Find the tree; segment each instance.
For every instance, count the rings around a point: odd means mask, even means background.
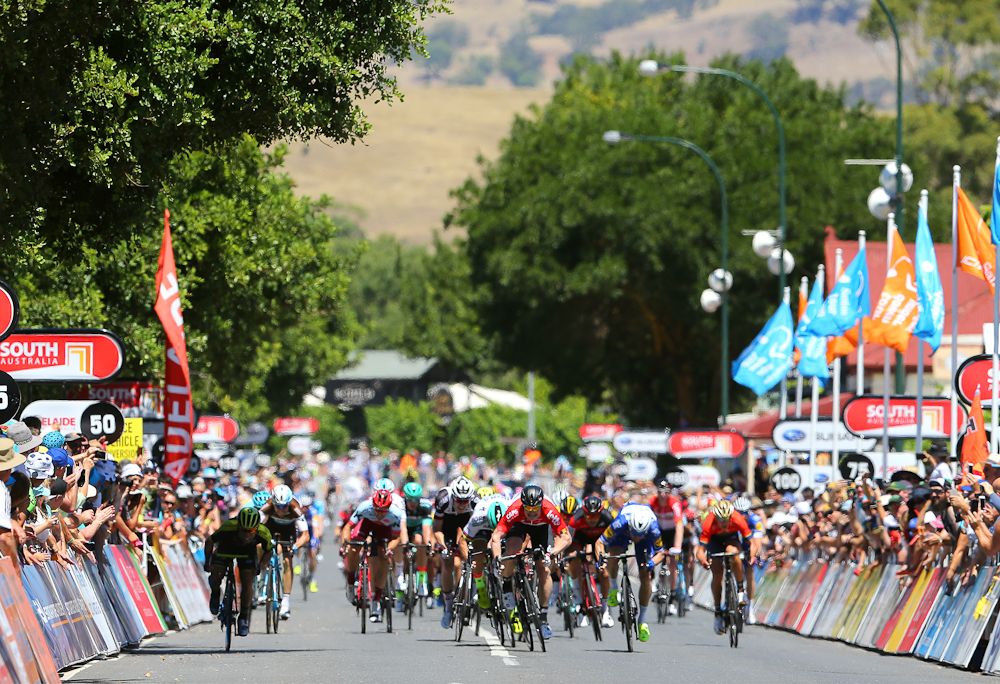
[[[451,65],[456,51],[464,47],[468,40],[468,28],[463,24],[453,21],[443,21],[434,24],[427,32],[427,55],[425,65],[428,78],[440,77],[443,71],[447,70]]]
[[[579,393],[596,402],[605,399],[632,424],[673,425],[681,415],[693,424],[712,425],[719,407],[719,320],[702,312],[698,303],[708,273],[719,264],[719,215],[716,185],[701,159],[681,148],[652,144],[603,145],[600,135],[608,129],[685,137],[704,147],[719,165],[728,185],[731,215],[730,264],[736,284],[731,299],[730,359],[751,340],[778,302],[778,285],[738,231],[773,228],[777,222],[776,163],[773,120],[754,94],[722,78],[640,77],[637,60],[614,55],[607,63],[581,57],[567,68],[549,103],[516,120],[497,160],[483,163],[481,180],[473,177],[455,191],[457,205],[447,222],[466,227],[471,281],[480,291],[476,303],[484,333],[495,336],[497,357],[504,363],[537,370],[552,381],[560,394]],[[737,70],[766,89],[784,116],[789,152],[789,248],[806,274],[821,261],[823,226],[840,226],[845,236],[858,227],[875,227],[864,203],[872,181],[844,167],[843,158],[883,154],[892,139],[891,125],[861,106],[846,108],[843,93],[801,78],[786,59],[763,65],[727,57],[716,64]],[[658,56],[661,62],[683,62],[683,55]],[[747,404],[748,394],[736,393],[737,404]]]
[[[366,407],[364,411],[368,427],[368,435],[373,446],[383,451],[394,449],[405,451],[416,449],[426,452],[436,450],[441,440],[442,434],[438,418],[431,410],[427,402],[416,403],[403,399],[388,398],[384,405]]]
[[[510,80],[513,85],[520,87],[529,87],[537,84],[541,76],[542,56],[531,47],[526,33],[521,32],[514,35],[501,45],[501,52],[498,65],[501,72]]]

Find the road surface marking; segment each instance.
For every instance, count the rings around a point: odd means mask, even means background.
[[[482,636],[490,648],[490,655],[502,658],[505,665],[512,666],[519,666],[517,658],[511,655],[507,650],[500,642],[497,636],[485,627],[481,627],[480,632]]]

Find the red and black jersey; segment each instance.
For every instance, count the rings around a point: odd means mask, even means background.
[[[713,537],[738,534],[744,539],[749,539],[752,533],[746,519],[738,512],[734,511],[730,519],[726,524],[722,524],[713,513],[709,512],[703,521],[700,540],[703,544],[707,544]]]
[[[521,499],[517,499],[509,507],[498,523],[496,529],[500,531],[500,535],[506,535],[514,525],[539,526],[548,525],[556,535],[562,533],[566,528],[558,509],[549,499],[543,499],[540,517],[533,519],[527,519]]]
[[[602,509],[597,516],[596,521],[592,523],[587,520],[585,512],[582,508],[577,508],[567,525],[573,530],[573,540],[582,544],[593,544],[604,532],[612,522],[613,518],[610,512],[606,509]]]

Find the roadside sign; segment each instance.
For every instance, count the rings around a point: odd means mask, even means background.
[[[772,432],[772,440],[778,449],[791,452],[808,452],[810,448],[810,437],[813,433],[813,427],[810,419],[787,419],[777,423]],[[876,438],[860,438],[851,432],[840,422],[837,426],[838,447],[841,451],[852,450],[872,450],[878,442]],[[833,451],[834,424],[832,419],[821,419],[817,421],[814,438],[816,451]]]
[[[844,423],[850,432],[861,437],[881,437],[885,423],[883,397],[876,395],[862,395],[852,399],[844,406],[843,417]],[[959,403],[957,414],[958,425],[952,426],[950,399],[942,397],[924,397],[922,409],[922,435],[924,439],[946,438],[950,436],[953,430],[960,432],[964,427],[968,418],[966,409]],[[912,438],[916,436],[916,398],[908,396],[892,396],[889,401],[888,435],[893,438]]]
[[[777,470],[771,477],[771,483],[775,490],[783,494],[797,492],[802,486],[802,479],[798,471],[790,467],[784,467]]]
[[[585,453],[586,459],[591,463],[605,463],[612,455],[611,447],[605,443],[591,443],[581,448]]]
[[[234,442],[236,446],[254,446],[261,445],[267,442],[269,435],[269,430],[265,424],[258,422],[252,422],[243,428]]]
[[[195,443],[224,442],[233,442],[239,434],[239,425],[237,421],[228,416],[214,416],[209,415],[199,417],[192,439]]]
[[[741,434],[734,431],[714,430],[693,430],[691,431],[678,431],[670,434],[668,442],[668,452],[679,458],[738,458],[745,453],[747,445],[745,437]]]
[[[80,432],[89,439],[99,439],[104,438],[108,444],[114,444],[122,435],[125,428],[125,419],[118,407],[108,402],[91,402],[83,411],[80,418]]]
[[[586,442],[591,441],[612,441],[615,435],[622,431],[623,427],[619,424],[584,424],[580,426],[578,433],[581,439]]]
[[[865,477],[873,477],[876,471],[875,466],[871,458],[859,453],[849,453],[841,457],[838,466],[841,476],[845,479],[853,481]]]
[[[41,422],[41,430],[42,434],[52,430],[66,432],[82,432],[80,419],[85,409],[96,402],[89,400],[40,400],[28,404],[22,412],[21,417],[33,416],[38,418]]]
[[[671,485],[675,487],[683,487],[687,485],[690,479],[688,473],[681,469],[671,471],[666,473],[664,479]]]
[[[712,487],[717,487],[721,482],[721,474],[714,466],[692,465],[683,464],[678,467],[687,475],[688,481],[686,485],[680,485],[689,488],[700,488],[705,485]]]
[[[275,419],[273,425],[275,433],[282,436],[303,435],[311,435],[316,433],[320,427],[319,420],[315,418],[303,417],[280,417]]]
[[[11,419],[16,415],[21,403],[21,396],[19,388],[15,380],[7,373],[0,371],[0,423],[4,423]]]
[[[143,418],[124,418],[125,427],[122,434],[115,443],[109,446],[107,451],[115,461],[128,460],[134,460],[137,456],[138,448],[143,447]],[[158,463],[162,464],[162,451]]]
[[[8,373],[16,380],[39,382],[93,382],[107,380],[116,376],[124,363],[124,350],[120,339],[110,331],[95,329],[16,330],[0,342],[0,369]]]
[[[986,408],[992,407],[992,357],[988,354],[981,354],[966,359],[959,367],[955,375],[954,386],[960,400],[971,406],[977,388],[979,389],[982,406]]]
[[[613,447],[620,452],[653,453],[668,453],[668,431],[644,431],[642,432],[620,432],[613,436]]]
[[[0,280],[0,340],[4,339],[13,331],[17,324],[19,316],[19,302],[15,291],[4,281]]]
[[[622,479],[629,481],[650,481],[655,479],[657,471],[657,464],[653,459],[647,458],[633,458],[626,461],[627,470]]]

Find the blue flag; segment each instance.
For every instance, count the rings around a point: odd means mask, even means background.
[[[794,339],[792,315],[788,303],[783,302],[751,343],[732,364],[733,380],[749,388],[759,396],[772,388],[786,375],[792,364],[793,337]]]
[[[805,331],[823,303],[823,284],[817,276],[811,290],[804,314],[798,323],[795,340],[795,346],[800,350],[801,354],[798,365],[799,372],[804,377],[829,378],[829,373],[826,358],[827,342],[824,337],[806,335]]]
[[[866,260],[866,249],[861,249],[841,276],[807,327],[804,334],[818,337],[838,336],[857,325],[860,318],[870,315],[871,311],[868,270]]]
[[[992,200],[991,222],[992,232],[992,243],[995,245],[1000,245],[1000,163],[995,168],[995,173]]]
[[[944,327],[945,309],[943,292],[927,217],[926,207],[921,203],[918,209],[918,224],[916,240],[915,263],[917,293],[920,312],[913,334],[928,343],[935,352],[939,348]]]

